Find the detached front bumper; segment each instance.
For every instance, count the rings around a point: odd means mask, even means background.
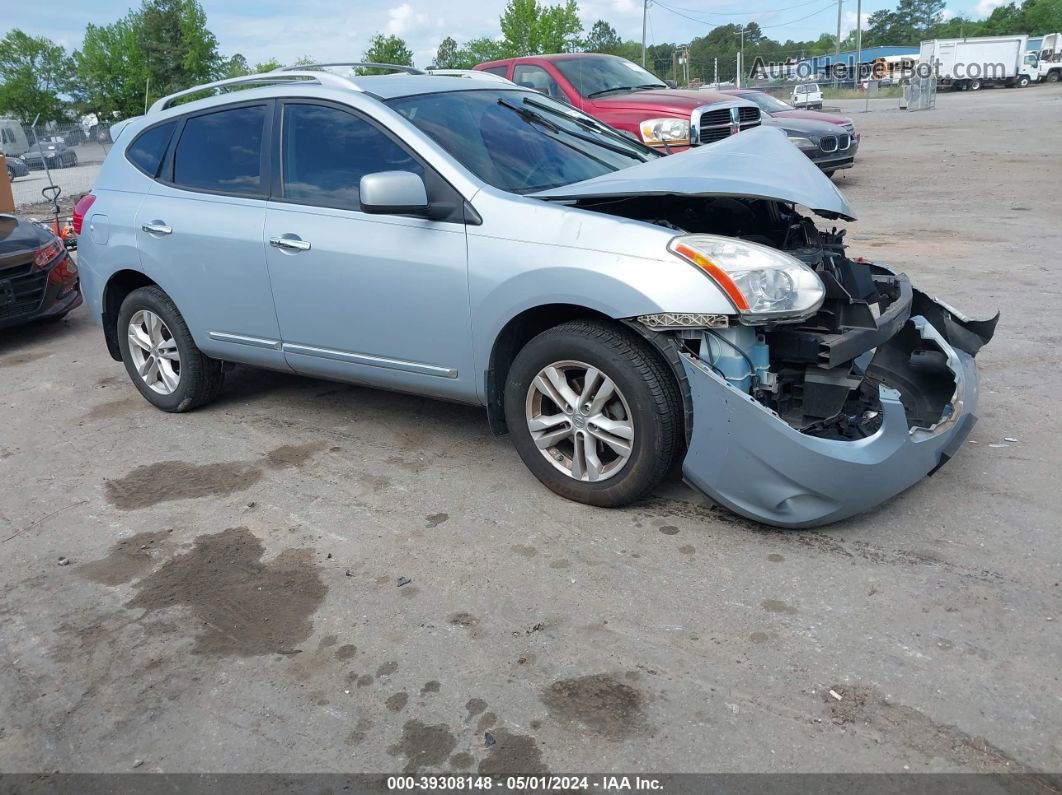
[[[863,512],[898,494],[947,462],[959,449],[976,421],[978,378],[973,356],[957,347],[963,343],[954,332],[961,323],[945,306],[932,303],[935,326],[922,314],[909,319],[920,336],[942,351],[955,382],[955,392],[939,421],[927,428],[911,427],[898,390],[878,385],[882,423],[873,435],[853,441],[820,438],[800,432],[756,400],[728,384],[695,357],[683,356],[693,404],[693,429],[683,467],[684,477],[691,485],[738,514],[766,524],[788,528],[824,525]]]

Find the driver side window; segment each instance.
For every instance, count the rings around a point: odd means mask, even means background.
[[[518,85],[532,89],[544,94],[555,100],[570,104],[569,100],[553,77],[544,69],[538,66],[530,65],[517,65],[514,69],[512,81]]]
[[[335,107],[304,103],[286,103],[283,110],[281,140],[281,178],[283,199],[300,203],[350,210],[360,210],[359,186],[363,175],[381,171],[409,171],[424,177],[424,168],[408,151],[377,127],[362,117]]]

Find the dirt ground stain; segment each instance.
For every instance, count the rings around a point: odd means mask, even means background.
[[[172,536],[172,531],[143,532],[121,540],[112,546],[107,556],[101,559],[85,563],[76,569],[79,574],[92,581],[107,585],[114,586],[128,582],[152,567],[152,552],[160,548],[164,541]]]
[[[106,482],[107,500],[120,510],[132,510],[144,508],[166,501],[228,495],[250,488],[260,480],[262,473],[258,467],[239,462],[204,464],[200,465],[179,461],[165,461],[137,467],[124,477]]]
[[[266,563],[261,560],[265,550],[260,540],[244,526],[196,538],[193,550],[172,559],[155,572],[137,583],[138,594],[126,607],[155,611],[181,605],[190,607],[202,629],[195,642],[192,653],[213,656],[251,656],[294,651],[296,646],[310,637],[313,631],[312,616],[324,599],[328,587],[320,580],[311,549],[287,549]]]
[[[648,726],[644,712],[644,697],[640,691],[609,674],[597,674],[554,682],[543,692],[542,701],[553,716],[567,722],[578,723],[595,733],[609,739],[618,739],[648,733]]]
[[[541,752],[532,736],[515,734],[503,728],[498,728],[493,733],[496,742],[490,746],[487,756],[479,763],[477,771],[480,775],[527,775],[548,774],[548,770],[543,761]]]
[[[445,762],[458,743],[448,726],[441,724],[429,725],[413,718],[404,724],[402,736],[399,742],[387,749],[390,756],[404,756],[407,760],[404,769],[404,773],[413,773],[423,766],[437,766]]]
[[[311,461],[315,454],[324,448],[323,443],[309,443],[301,445],[283,445],[268,452],[265,457],[265,465],[272,469],[280,469],[298,467],[302,467]]]

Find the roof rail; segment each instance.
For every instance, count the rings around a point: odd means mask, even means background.
[[[297,71],[293,68],[226,79],[200,85],[165,96],[153,103],[148,112],[149,114],[161,111],[173,106],[176,100],[206,91],[222,91],[236,87],[245,87],[257,85],[266,85],[287,84],[304,82],[350,89],[358,89],[357,85],[348,78],[329,72]]]
[[[306,64],[277,68],[275,72],[289,72],[295,70],[314,70],[341,66],[348,67],[352,69],[361,68],[388,69],[417,75],[426,74],[423,71],[408,65],[404,65],[369,62],[335,62],[333,63],[320,63]]]
[[[465,69],[436,69],[428,68],[427,74],[435,76],[453,76],[487,80],[515,85],[513,82],[500,75],[484,71]]]

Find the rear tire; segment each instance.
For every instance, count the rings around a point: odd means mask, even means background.
[[[1050,72],[1045,78],[1045,82],[1055,83],[1059,82],[1060,79],[1062,79],[1062,74],[1056,71],[1054,72]]]
[[[198,349],[182,316],[168,295],[156,285],[135,289],[124,300],[118,314],[116,333],[123,362],[131,380],[143,397],[156,407],[166,412],[186,412],[212,401],[219,394],[223,381],[222,362],[206,356]],[[133,336],[140,342],[130,342]]]
[[[672,373],[647,342],[618,324],[593,320],[579,320],[562,324],[537,335],[516,355],[507,378],[504,399],[506,420],[515,446],[524,463],[543,484],[556,493],[571,500],[601,507],[620,507],[644,496],[666,476],[682,446],[682,401]],[[552,387],[556,375],[568,391]],[[586,390],[588,379],[596,386]]]

